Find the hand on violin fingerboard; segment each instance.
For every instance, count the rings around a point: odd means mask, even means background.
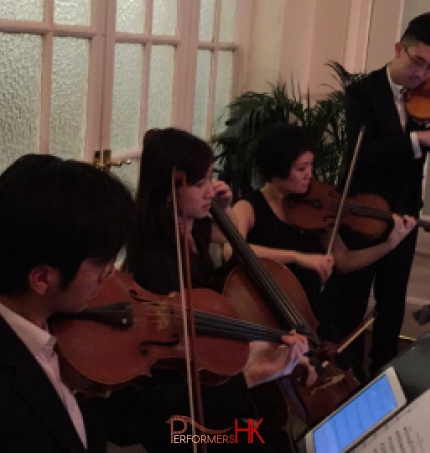
[[[308,370],[308,378],[311,383],[315,372],[304,355],[308,350],[308,345],[307,338],[293,331],[288,335],[281,337],[285,344],[277,345],[261,341],[255,341],[250,343],[250,353],[248,361],[243,370],[246,382],[249,388],[278,378],[290,374],[297,364],[304,364]]]
[[[394,226],[387,239],[387,240],[392,250],[414,229],[417,223],[416,219],[410,216],[406,215],[402,217],[394,213],[393,216]]]

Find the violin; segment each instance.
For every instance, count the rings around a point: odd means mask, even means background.
[[[252,395],[260,409],[264,407],[262,403],[266,399],[267,413],[263,415],[267,426],[269,422],[274,429],[284,422],[285,413],[280,406],[284,402],[287,408],[306,424],[312,425],[330,413],[359,386],[351,371],[340,370],[329,358],[324,357],[322,344],[316,333],[318,322],[313,314],[305,292],[294,274],[281,263],[271,260],[258,258],[232,222],[215,200],[213,199],[211,213],[221,230],[228,240],[241,264],[231,271],[224,284],[223,293],[226,298],[247,321],[272,327],[287,326],[308,337],[313,361],[317,366],[318,377],[315,383],[308,387],[302,385],[303,377],[299,369],[290,376],[283,377],[275,382],[259,386],[251,390]],[[270,401],[264,395],[264,387],[269,387]],[[277,390],[278,400],[272,396]],[[270,416],[275,412],[279,419]]]
[[[72,388],[85,393],[103,393],[131,383],[141,376],[150,376],[152,368],[164,368],[184,373],[185,361],[180,295],[161,296],[149,292],[139,286],[129,274],[115,270],[94,295],[85,309],[75,313],[59,313],[50,319],[50,326],[57,340],[63,380]],[[248,359],[249,341],[258,340],[282,343],[281,336],[286,335],[284,331],[250,323],[241,319],[234,308],[218,293],[205,289],[191,289],[194,310],[193,315],[197,331],[195,356],[204,384],[219,384],[242,370]]]
[[[339,208],[340,197],[334,186],[317,180],[312,180],[306,194],[289,196],[285,204],[285,210],[288,222],[303,230],[316,231],[332,228]],[[385,199],[375,194],[358,194],[356,197],[347,197],[340,219],[341,224],[348,227],[352,230],[361,234],[371,240],[381,237],[386,231],[392,220],[392,214]],[[417,225],[423,227],[426,231],[430,231],[430,222],[417,218]]]
[[[405,106],[408,113],[416,122],[421,123],[425,123],[430,122],[430,77],[425,82],[421,84],[417,87],[407,92]]]

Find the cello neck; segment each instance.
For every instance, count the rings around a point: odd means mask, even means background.
[[[319,344],[319,340],[314,333],[303,317],[296,309],[294,305],[276,281],[263,265],[261,261],[240,233],[236,227],[215,199],[212,202],[211,213],[217,224],[229,242],[236,256],[251,279],[264,294],[283,323],[283,327],[289,329],[294,329],[299,333],[305,335],[317,344]]]

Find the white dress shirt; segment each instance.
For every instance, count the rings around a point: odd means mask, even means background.
[[[401,86],[394,83],[391,78],[389,69],[389,65],[387,65],[387,75],[388,79],[393,95],[394,100],[399,116],[400,122],[404,131],[406,129],[407,119],[407,114],[405,104],[405,95],[406,91],[404,87]],[[415,159],[421,158],[422,154],[421,147],[419,143],[418,138],[415,132],[411,132],[410,137]]]
[[[67,386],[62,382],[60,374],[58,356],[54,348],[57,339],[46,330],[40,328],[0,303],[0,314],[10,326],[26,346],[45,372],[63,403],[67,411],[84,446],[87,447],[87,441],[83,418],[75,397]]]

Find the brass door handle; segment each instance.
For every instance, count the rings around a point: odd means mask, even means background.
[[[110,149],[106,149],[102,151],[99,150],[94,153],[93,165],[97,168],[102,169],[100,170],[109,172],[112,166],[120,167],[124,164],[131,164],[132,160],[131,159],[117,160],[112,160],[112,152]]]

